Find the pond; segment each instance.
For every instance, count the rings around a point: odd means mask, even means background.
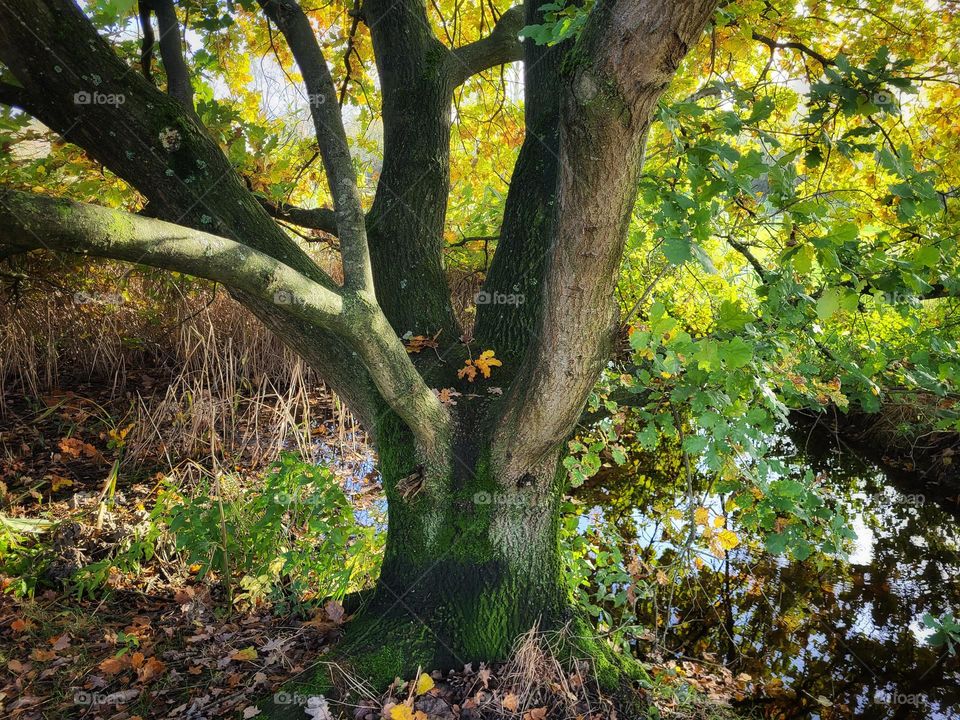
[[[861,718],[872,720],[960,720],[960,661],[928,644],[922,617],[960,611],[960,527],[954,514],[849,448],[837,453],[832,437],[799,433],[781,440],[782,453],[798,476],[811,468],[827,494],[833,496],[857,534],[845,559],[815,555],[801,563],[767,553],[758,544],[745,541],[720,560],[705,554],[699,568],[663,576],[651,597],[638,601],[638,619],[647,629],[637,647],[642,655],[654,649],[666,658],[715,662],[765,683],[770,701],[761,703],[765,717],[822,719]],[[663,538],[663,502],[684,502],[679,458],[659,454],[655,462],[599,476],[576,493],[584,509],[579,521],[584,532],[597,523],[608,524],[641,548],[640,556],[651,568],[666,567],[677,548]],[[385,505],[373,459],[360,437],[350,439],[354,451],[344,453],[342,444],[317,443],[315,459],[338,470],[363,522],[385,527]]]
[[[846,447],[843,452],[832,451],[830,437],[800,435],[782,440],[782,452],[798,475],[810,467],[827,492],[833,494],[857,534],[846,560],[814,556],[801,563],[765,553],[757,544],[744,542],[725,557],[671,577],[652,597],[640,602],[637,619],[656,636],[646,647],[666,648],[666,656],[713,660],[768,684],[779,697],[768,704],[788,718],[842,718],[952,720],[960,718],[960,665],[955,657],[929,646],[922,617],[960,610],[960,526],[955,515],[917,492],[905,488],[877,466]],[[615,475],[584,489],[580,497],[593,506],[583,522],[613,522],[624,535],[633,536],[650,565],[670,560],[676,550],[663,534],[661,495],[676,494],[669,466],[647,472],[634,470],[629,478]]]

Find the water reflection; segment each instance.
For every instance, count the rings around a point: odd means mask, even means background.
[[[851,520],[857,535],[847,561],[814,556],[803,563],[770,556],[755,543],[743,543],[722,561],[701,555],[705,562],[697,569],[670,575],[670,583],[653,583],[653,596],[638,601],[638,620],[656,631],[656,642],[640,643],[640,653],[664,647],[673,655],[722,661],[735,672],[774,682],[767,705],[770,716],[819,719],[842,718],[952,720],[960,718],[960,666],[957,659],[928,647],[921,619],[927,612],[937,615],[960,608],[960,530],[954,517],[932,501],[898,490],[879,468],[848,452],[798,452],[791,441],[784,440],[784,449],[800,477],[804,468],[812,468]],[[674,481],[681,475],[678,463],[660,455],[654,468],[603,476],[580,493],[594,506],[591,521],[611,522],[639,548],[639,557],[650,567],[676,564],[679,534],[663,518],[663,499],[682,496]],[[711,501],[722,507],[722,497]]]

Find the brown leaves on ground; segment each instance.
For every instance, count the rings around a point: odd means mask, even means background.
[[[0,595],[0,655],[6,659],[0,674],[0,716],[28,720],[76,717],[125,719],[234,717],[314,662],[324,650],[327,638],[346,617],[337,602],[320,609],[325,622],[322,628],[298,620],[257,613],[236,614],[228,618],[216,615],[207,586],[188,586],[161,596],[122,591],[111,600],[79,601],[73,596],[49,592],[35,600],[18,600]]]

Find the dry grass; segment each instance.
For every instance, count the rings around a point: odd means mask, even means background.
[[[282,448],[309,454],[310,418],[320,412],[342,429],[355,425],[334,396],[325,390],[321,378],[247,311],[230,299],[224,291],[202,282],[172,282],[163,275],[131,275],[119,284],[120,266],[96,265],[85,275],[75,268],[65,276],[70,284],[53,287],[29,273],[30,280],[18,284],[0,311],[0,417],[8,416],[14,403],[34,400],[66,388],[94,387],[108,408],[118,429],[129,427],[125,463],[137,465],[159,454],[170,467],[190,458],[215,462],[258,464],[274,459]]]

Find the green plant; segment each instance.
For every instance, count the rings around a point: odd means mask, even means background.
[[[924,626],[935,631],[928,639],[928,643],[936,648],[946,646],[948,652],[952,655],[956,655],[960,644],[960,622],[953,614],[949,612],[938,618],[929,613],[925,614],[923,620]]]
[[[0,575],[11,577],[10,582],[4,585],[4,592],[19,596],[32,595],[39,575],[38,569],[42,569],[43,565],[40,561],[42,545],[37,542],[28,542],[29,538],[40,534],[50,527],[50,521],[42,519],[17,518],[0,515]]]
[[[359,525],[335,475],[328,469],[305,463],[292,454],[285,454],[269,468],[262,488],[241,487],[231,476],[220,476],[188,498],[174,499],[172,489],[165,497],[170,508],[161,511],[178,549],[184,551],[187,562],[198,565],[201,578],[215,569],[232,597],[235,581],[241,590],[236,599],[255,602],[268,596],[295,603],[315,597],[336,598],[361,585],[374,573],[380,554],[379,539],[374,528]]]

